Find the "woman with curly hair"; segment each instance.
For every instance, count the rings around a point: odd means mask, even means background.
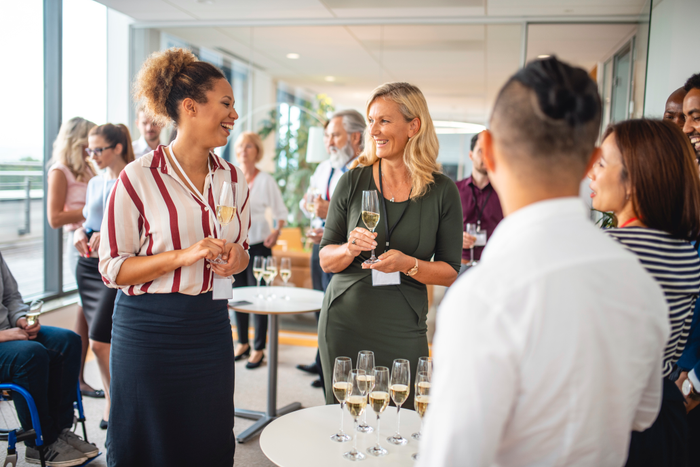
[[[135,98],[143,101],[150,114],[161,123],[174,122],[179,133],[168,147],[160,146],[125,168],[111,193],[102,227],[103,237],[100,246],[100,272],[110,287],[119,288],[113,317],[111,365],[111,387],[112,407],[107,438],[109,467],[132,467],[161,465],[231,467],[235,446],[233,430],[234,351],[226,295],[231,293],[231,276],[244,270],[248,264],[247,241],[250,216],[247,185],[242,172],[209,150],[226,144],[237,117],[232,88],[219,69],[196,58],[190,51],[175,48],[152,54],[141,68],[135,87]],[[221,232],[215,216],[216,201],[224,181],[236,184],[236,215]],[[189,448],[182,449],[183,435]],[[224,263],[213,262],[220,254]]]

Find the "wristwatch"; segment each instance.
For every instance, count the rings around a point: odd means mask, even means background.
[[[415,259],[415,266],[407,271],[406,274],[408,277],[413,276],[418,273],[418,262],[417,258],[413,258]]]
[[[698,401],[700,400],[700,395],[696,392],[690,379],[685,379],[682,385],[682,391],[683,395],[693,400]]]

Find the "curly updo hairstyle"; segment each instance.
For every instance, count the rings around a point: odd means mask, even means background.
[[[179,119],[178,107],[184,99],[190,98],[199,103],[207,103],[206,92],[212,89],[216,80],[225,78],[223,72],[215,66],[200,60],[190,51],[182,48],[171,48],[164,51],[152,53],[141,68],[137,77],[134,88],[135,99],[143,104],[156,122],[163,125],[173,122],[176,126]]]

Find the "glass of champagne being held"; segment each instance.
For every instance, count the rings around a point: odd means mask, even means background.
[[[33,326],[35,325],[40,314],[44,303],[42,300],[35,300],[31,302],[29,310],[26,315],[26,319],[28,326]]]
[[[350,413],[353,418],[355,427],[354,431],[358,431],[358,418],[365,412],[367,401],[367,381],[365,371],[359,369],[351,370],[350,377],[350,392],[346,404]],[[357,433],[354,433],[353,440],[353,446],[351,450],[343,454],[344,458],[354,461],[363,460],[366,456],[357,450]]]
[[[477,224],[468,223],[466,224],[466,228],[465,230],[467,234],[473,237],[477,237]],[[474,267],[477,263],[474,259],[474,244],[470,249],[470,256],[471,258],[469,263],[467,263],[470,267]]]
[[[265,268],[263,272],[263,278],[265,279],[267,287],[271,287],[274,280],[277,275],[277,264],[276,259],[272,256],[268,256],[265,262]],[[271,300],[275,298],[274,294],[268,292],[267,299]]]
[[[374,231],[379,222],[380,217],[379,210],[379,204],[377,192],[376,190],[368,190],[362,192],[362,219],[367,229],[374,233]],[[379,261],[375,255],[375,251],[373,248],[370,259],[364,261],[364,264],[373,264]]]
[[[392,436],[386,439],[394,445],[404,445],[408,441],[400,435],[400,411],[401,405],[405,402],[409,395],[410,391],[410,361],[403,359],[397,359],[393,361],[391,373],[390,387],[389,388],[391,397],[397,407],[397,432]]]
[[[291,278],[292,271],[291,268],[291,258],[282,258],[280,266],[280,276],[284,282],[286,288],[288,280]],[[285,294],[284,299],[286,300],[290,300],[289,295]]]
[[[333,391],[334,395],[340,404],[341,410],[341,424],[339,432],[331,436],[331,440],[339,442],[345,442],[351,439],[343,430],[344,414],[344,406],[350,395],[352,384],[350,381],[350,373],[352,369],[352,360],[348,357],[336,357],[334,364],[333,375]]]
[[[216,206],[216,217],[221,227],[220,228],[221,238],[225,238],[224,231],[225,227],[232,221],[236,214],[236,209],[235,196],[237,184],[229,181],[223,181],[221,185],[220,191]],[[226,264],[221,255],[209,262],[217,264]]]
[[[374,384],[373,389],[369,391],[369,402],[377,417],[377,426],[376,430],[377,436],[377,444],[367,449],[367,452],[372,455],[378,457],[386,455],[388,451],[380,446],[380,417],[388,405],[390,400],[389,389],[389,368],[379,366],[374,368]]]
[[[373,388],[375,379],[374,374],[374,368],[375,362],[374,353],[371,351],[359,351],[357,359],[357,369],[364,370],[365,374],[364,376],[359,376],[359,378],[364,378],[367,382],[367,395],[371,392]],[[367,412],[364,412],[362,422],[358,425],[357,430],[363,433],[371,433],[374,429],[367,424]]]
[[[256,297],[259,298],[265,298],[260,291],[260,284],[263,277],[263,273],[265,269],[265,258],[261,256],[255,256],[253,264],[253,274],[257,282],[257,293]]]
[[[412,437],[417,440],[420,440],[423,424],[423,419],[429,404],[430,392],[430,375],[426,372],[417,372],[415,383],[414,407],[421,419],[421,429],[418,433],[414,433]],[[415,460],[418,460],[418,454],[414,453],[411,457]]]

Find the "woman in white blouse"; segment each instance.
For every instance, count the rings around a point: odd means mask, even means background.
[[[238,138],[235,144],[236,157],[240,168],[244,174],[250,193],[251,225],[249,231],[249,254],[251,258],[258,256],[266,257],[272,255],[271,248],[275,245],[288,214],[279,188],[274,178],[256,167],[256,163],[263,158],[263,146],[260,136],[251,132],[244,132]],[[236,321],[238,333],[238,343],[235,350],[235,361],[250,356],[245,368],[251,369],[259,367],[263,361],[268,322],[267,315],[254,314],[255,334],[252,352],[248,337],[249,313],[236,312]],[[234,287],[250,286],[257,285],[253,274],[251,261],[245,271],[235,275]],[[276,223],[276,229],[271,230],[266,217],[266,211],[269,208]]]

